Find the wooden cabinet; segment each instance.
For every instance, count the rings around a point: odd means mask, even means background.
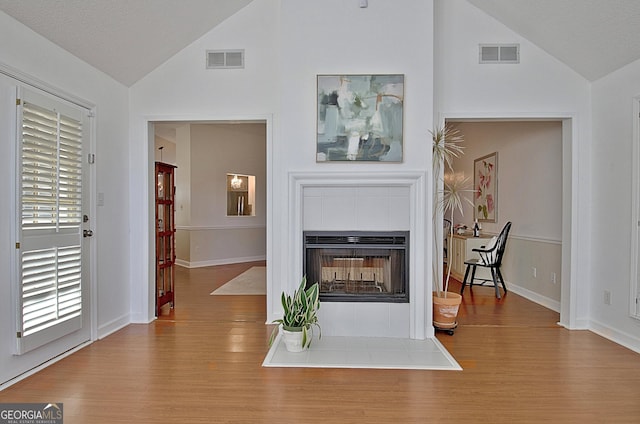
[[[466,267],[464,263],[467,259],[479,258],[478,254],[471,249],[483,247],[489,242],[492,236],[486,236],[474,237],[471,235],[464,235],[454,234],[453,237],[449,237],[449,256],[448,260],[451,267],[451,276],[456,279],[462,282]],[[478,266],[476,273],[476,278],[486,279],[491,279],[490,270]]]
[[[155,168],[155,241],[156,265],[155,269],[156,289],[156,316],[160,316],[162,306],[169,303],[172,309],[174,305],[175,267],[175,180],[175,166],[156,161]]]

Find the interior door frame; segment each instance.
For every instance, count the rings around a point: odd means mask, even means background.
[[[133,316],[133,322],[150,322],[156,319],[155,312],[155,210],[155,193],[151,189],[155,173],[155,139],[154,124],[159,122],[194,123],[256,122],[257,121],[264,122],[266,126],[266,258],[267,264],[273,263],[271,245],[272,241],[273,216],[272,212],[273,162],[273,114],[253,115],[235,115],[229,116],[212,114],[208,115],[195,114],[197,115],[177,115],[145,116],[143,124],[146,142],[146,166],[142,188],[142,192],[145,199],[146,212],[142,218],[142,231],[146,256],[142,262],[147,264],[142,271],[147,275],[142,278],[147,282],[143,289],[141,309],[142,316]],[[267,266],[267,288],[272,280],[273,267]]]
[[[629,309],[629,315],[633,318],[640,320],[640,304],[638,303],[640,298],[640,169],[640,96],[633,97],[633,118],[632,141],[632,175],[631,224],[630,228],[634,229],[631,236],[630,256],[631,260],[630,278]]]
[[[0,390],[13,384],[27,377],[68,356],[98,339],[97,282],[97,251],[95,238],[87,238],[82,241],[89,244],[88,265],[88,277],[85,281],[89,293],[87,317],[89,328],[89,340],[69,350],[45,354],[46,360],[39,359],[23,371],[17,370],[17,374],[5,382],[0,382]],[[96,105],[88,101],[42,81],[0,62],[0,74],[8,78],[8,83],[14,86],[17,92],[17,87],[43,92],[85,109],[89,116],[89,130],[88,152],[84,154],[83,160],[87,160],[87,153],[95,154],[97,142],[96,132]],[[13,218],[18,214],[18,205],[17,180],[17,141],[18,122],[15,126],[11,129],[12,139],[9,150],[12,157],[10,174],[14,179],[11,184],[11,203],[9,212]],[[95,164],[88,165],[88,173],[90,180],[88,184],[88,207],[94,231],[98,226],[96,201],[97,173]],[[11,262],[13,266],[9,273],[12,283],[18,278],[17,260],[18,256],[18,249],[11,249]],[[12,218],[10,231],[14,236],[18,234],[17,221]],[[17,317],[16,303],[12,302],[12,316]],[[12,298],[17,295],[12,288],[11,293]],[[16,121],[16,114],[12,117]],[[11,283],[13,288],[17,284]],[[47,349],[46,346],[38,350]]]
[[[579,318],[578,291],[578,251],[578,190],[577,183],[579,179],[577,174],[578,150],[574,135],[578,133],[577,119],[576,115],[568,113],[541,113],[525,114],[500,111],[486,114],[478,113],[473,114],[450,112],[440,114],[438,122],[443,123],[447,120],[458,121],[502,121],[551,120],[562,122],[562,151],[563,155],[562,164],[562,249],[560,319],[558,324],[568,329],[586,329],[588,324]]]

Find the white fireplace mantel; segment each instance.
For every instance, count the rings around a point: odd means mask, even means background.
[[[288,256],[290,260],[288,281],[298,281],[303,271],[303,230],[401,230],[410,232],[409,271],[410,302],[406,304],[331,302],[323,302],[320,315],[323,334],[392,337],[402,337],[421,339],[433,336],[431,300],[432,281],[431,272],[431,244],[427,235],[431,230],[427,190],[427,173],[423,171],[411,171],[395,172],[382,171],[378,172],[289,172],[289,231]],[[372,204],[376,205],[375,212],[369,208]]]

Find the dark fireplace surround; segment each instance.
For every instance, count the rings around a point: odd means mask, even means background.
[[[318,282],[320,286],[320,300],[332,302],[364,302],[409,303],[409,231],[386,231],[382,232],[366,231],[305,231],[303,235],[304,241],[304,258],[303,269],[308,285]]]

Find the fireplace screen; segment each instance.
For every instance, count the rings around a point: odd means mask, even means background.
[[[308,284],[320,282],[320,297],[322,301],[408,302],[408,232],[304,232],[305,257],[304,270]]]

